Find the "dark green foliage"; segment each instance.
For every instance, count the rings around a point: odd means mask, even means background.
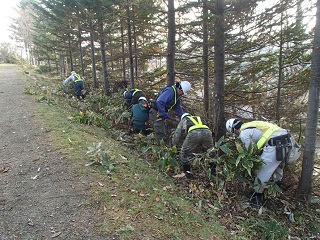
[[[221,150],[223,153],[218,157],[215,160],[220,170],[218,172],[222,181],[225,182],[231,181],[235,181],[239,180],[246,183],[252,182],[255,172],[264,164],[260,158],[260,152],[251,144],[248,149],[243,148],[240,143],[236,142],[235,145],[229,141],[222,138],[216,143],[216,148]],[[220,184],[218,185],[222,186],[225,184]]]
[[[156,161],[156,165],[159,166],[161,170],[166,172],[171,171],[175,171],[178,167],[178,163],[176,159],[177,157],[177,149],[175,146],[171,147],[172,148],[166,146],[162,140],[160,146],[156,145],[152,145],[144,148],[143,152],[145,153],[149,153],[152,158]]]

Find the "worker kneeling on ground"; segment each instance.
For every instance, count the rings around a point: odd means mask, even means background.
[[[136,133],[141,133],[145,135],[149,134],[151,131],[150,127],[148,123],[149,117],[149,112],[150,108],[147,100],[145,97],[141,97],[138,99],[138,103],[133,105],[130,110],[131,116],[131,126],[133,129],[135,134]]]
[[[198,116],[193,116],[189,113],[185,113],[181,116],[181,120],[178,125],[173,135],[172,140],[172,145],[177,145],[182,137],[185,137],[185,140],[183,142],[180,154],[180,157],[184,172],[187,179],[191,179],[192,175],[190,171],[190,160],[194,152],[199,152],[199,150],[203,153],[214,146],[214,144],[211,131],[207,125],[206,121],[202,118]],[[215,164],[211,163],[210,167],[213,175],[215,175]]]

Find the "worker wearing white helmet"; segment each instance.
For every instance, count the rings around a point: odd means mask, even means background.
[[[74,71],[72,71],[70,76],[66,79],[64,80],[63,85],[67,85],[70,81],[71,82],[74,84],[74,88],[75,96],[80,100],[85,98],[86,94],[85,88],[84,85],[84,78],[83,78],[78,74]]]
[[[181,118],[181,120],[178,125],[173,135],[172,140],[172,145],[178,145],[181,138],[184,138],[180,153],[180,158],[186,178],[188,179],[192,177],[190,170],[190,160],[193,156],[193,153],[205,152],[214,146],[212,132],[207,125],[206,121],[202,117],[198,116],[193,116],[188,113],[184,113]],[[211,162],[210,165],[211,174],[215,175],[215,163]],[[215,152],[213,152],[212,157],[215,157]]]
[[[151,132],[150,129],[148,122],[149,118],[149,110],[150,108],[147,100],[145,97],[141,97],[138,99],[138,103],[133,105],[130,110],[131,118],[131,126],[134,133],[141,133],[145,135],[149,134]]]
[[[157,98],[155,102],[152,103],[152,108],[150,111],[150,118],[154,123],[154,130],[158,144],[159,144],[161,140],[168,141],[167,136],[165,124],[165,119],[169,119],[168,111],[173,110],[178,118],[180,119],[184,112],[181,107],[181,102],[180,97],[187,94],[191,88],[191,84],[187,81],[181,81],[172,86],[168,86],[162,89]]]
[[[255,208],[260,208],[262,203],[263,192],[267,182],[268,182],[273,174],[273,180],[280,185],[283,175],[283,167],[281,163],[285,160],[289,151],[288,147],[288,143],[290,143],[290,135],[287,130],[281,128],[276,125],[267,122],[259,121],[255,121],[244,123],[237,119],[231,118],[226,123],[226,130],[237,135],[248,150],[248,148],[252,142],[258,149],[262,149],[263,151],[260,157],[264,164],[257,173],[254,184],[254,193],[251,199],[251,206]]]

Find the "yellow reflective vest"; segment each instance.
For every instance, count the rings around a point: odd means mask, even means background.
[[[261,149],[272,134],[281,129],[280,127],[274,124],[262,121],[251,121],[253,122],[244,123],[240,128],[240,130],[243,130],[247,128],[256,128],[262,131],[262,134],[259,140],[256,145],[258,149]]]
[[[138,89],[134,89],[133,93],[132,91],[132,96],[134,96],[137,92],[141,92],[143,90]]]
[[[76,80],[73,82],[78,82],[83,81],[83,80],[79,74],[75,74]]]
[[[189,118],[190,120],[194,125],[190,126],[188,130],[188,133],[193,130],[196,129],[209,129],[209,127],[207,125],[203,124],[200,117],[198,116],[187,116],[188,120]]]

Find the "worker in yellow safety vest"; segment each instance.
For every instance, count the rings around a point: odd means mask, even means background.
[[[187,179],[190,179],[192,176],[190,169],[190,160],[194,153],[198,153],[205,152],[214,146],[212,132],[207,125],[207,123],[202,117],[198,116],[193,116],[188,113],[184,113],[181,117],[181,119],[178,125],[173,134],[172,141],[172,145],[177,146],[182,137],[185,137],[181,149],[180,154],[180,158],[185,175]],[[215,163],[210,163],[210,168],[212,175],[215,175]],[[210,157],[215,157],[215,152],[212,152],[213,155]]]
[[[160,92],[156,98],[151,104],[150,114],[150,118],[153,122],[153,127],[157,143],[159,146],[162,139],[167,145],[169,140],[167,132],[168,132],[166,121],[168,119],[170,119],[169,113],[172,109],[174,111],[176,116],[180,119],[184,112],[181,106],[181,97],[186,95],[191,89],[191,84],[187,81],[180,81],[182,82],[177,82],[173,85],[164,87]]]
[[[74,84],[74,93],[77,98],[77,99],[82,100],[86,97],[86,93],[84,83],[84,78],[83,78],[78,74],[74,71],[72,71],[70,76],[68,78],[64,80],[63,85],[66,85],[71,82]]]
[[[257,173],[254,183],[254,193],[251,197],[250,202],[251,206],[255,208],[259,208],[262,206],[263,192],[267,182],[269,181],[272,176],[274,181],[280,186],[283,175],[283,168],[284,164],[280,164],[285,160],[289,151],[290,135],[288,131],[274,124],[262,121],[253,121],[244,123],[237,119],[231,118],[226,123],[226,130],[237,135],[248,150],[249,144],[255,145],[259,149],[263,150],[260,157],[264,163],[264,164]]]
[[[126,104],[128,106],[129,110],[133,105],[138,104],[138,101],[140,97],[145,97],[144,92],[141,90],[136,88],[134,89],[124,91],[123,96],[125,98]]]

